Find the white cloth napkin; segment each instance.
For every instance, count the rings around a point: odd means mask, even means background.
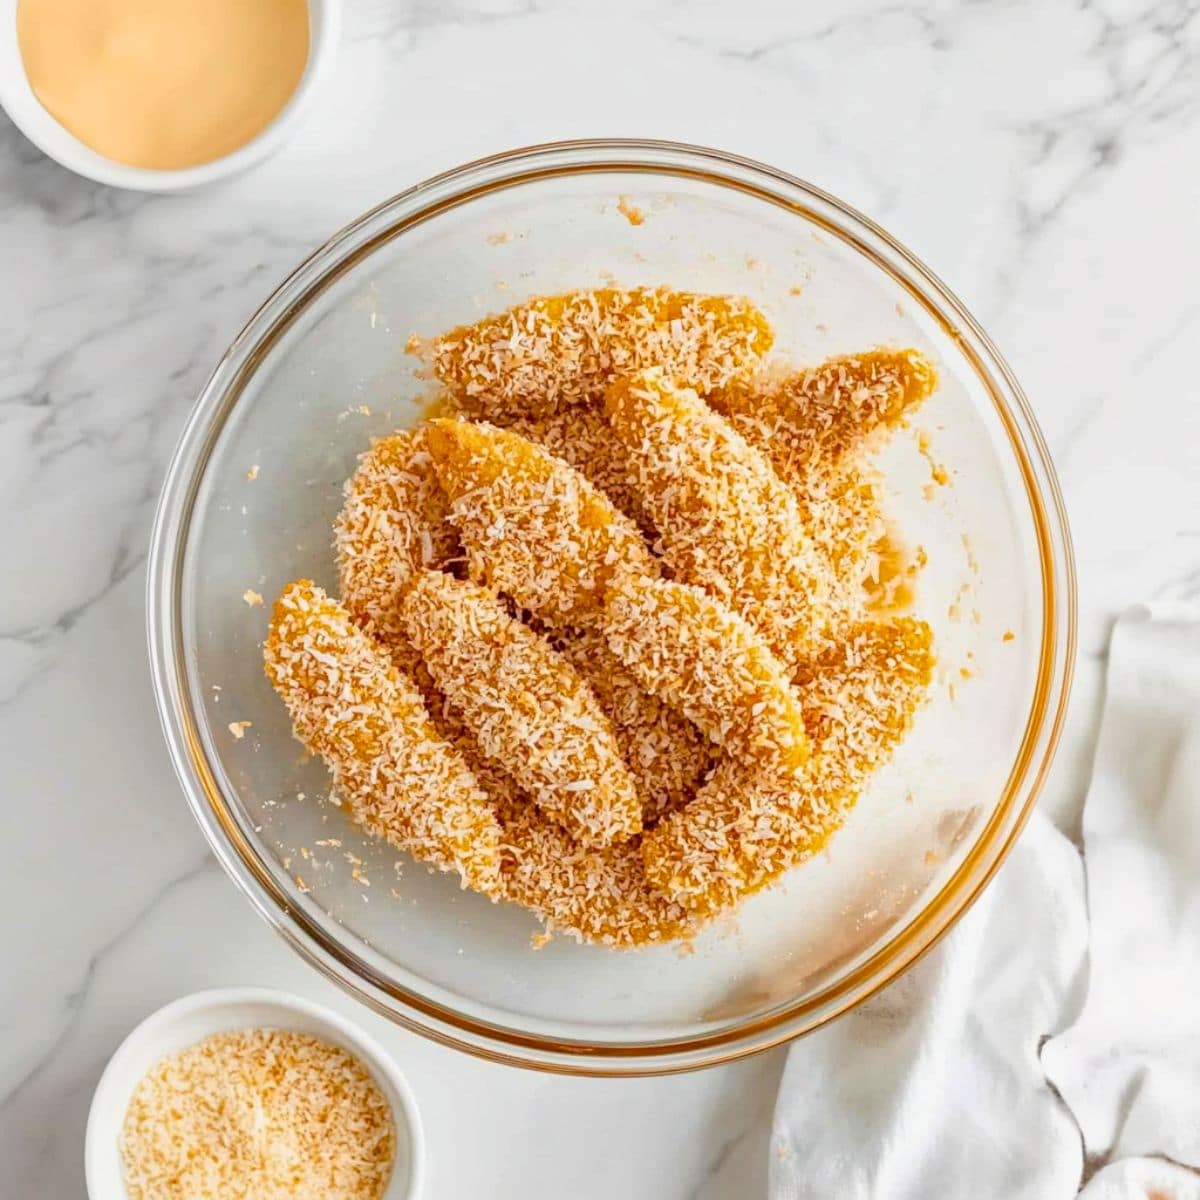
[[[945,940],[897,983],[847,1016],[796,1044],[790,1052],[775,1112],[770,1186],[775,1200],[1068,1200],[1080,1193],[1089,1200],[1200,1200],[1200,893],[1200,611],[1138,608],[1119,619],[1111,643],[1105,716],[1084,818],[1087,904],[1079,852],[1037,812],[988,891]]]

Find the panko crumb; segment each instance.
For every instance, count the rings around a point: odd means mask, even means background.
[[[617,210],[632,226],[640,226],[644,223],[646,218],[643,210],[632,203],[629,197],[625,195],[620,195]]]
[[[246,479],[252,482],[256,480],[259,474],[260,468],[259,464],[251,464],[246,473]]]
[[[228,723],[228,729],[232,736],[237,740],[242,740],[246,730],[252,727],[252,722],[247,719],[242,721],[236,721]]]
[[[242,597],[247,606],[253,608],[262,606],[264,602],[262,594],[252,589],[247,588],[243,593]]]

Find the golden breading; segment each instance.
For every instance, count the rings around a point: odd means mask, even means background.
[[[555,626],[569,626],[593,620],[612,572],[627,566],[649,572],[657,567],[638,529],[574,468],[518,435],[490,425],[443,419],[429,423],[426,436],[437,474],[450,501],[449,516],[459,530],[467,552],[470,574]]]
[[[627,453],[608,422],[602,401],[582,403],[552,414],[535,417],[496,410],[495,406],[451,398],[445,408],[444,415],[490,423],[524,437],[574,467],[622,513],[635,523],[649,542],[653,542],[657,535],[629,478]]]
[[[706,392],[725,386],[753,370],[772,344],[773,334],[764,316],[744,297],[699,295],[664,288],[627,290],[610,288],[537,298],[469,326],[457,328],[433,340],[433,371],[451,393],[487,402],[489,416],[505,413],[541,416],[598,397],[615,377],[657,364],[667,369],[670,376]]]
[[[638,838],[610,847],[585,847],[535,808],[514,804],[500,804],[504,843],[503,873],[506,896],[532,910],[545,924],[549,932],[566,934],[576,939],[620,949],[659,943],[692,935],[696,926],[685,908],[656,891],[646,880]]]
[[[660,535],[663,558],[676,578],[701,586],[751,622],[782,661],[789,665],[818,645],[828,623],[828,577],[806,536],[795,494],[777,477],[768,460],[688,388],[677,387],[662,370],[654,369],[614,383],[607,393],[606,406],[613,427],[627,449],[643,503]]]
[[[645,836],[642,846],[647,875],[652,883],[696,913],[710,915],[735,904],[818,850],[835,830],[873,772],[882,766],[911,725],[914,713],[928,691],[933,665],[931,630],[924,622],[903,617],[889,624],[863,624],[803,668],[799,682],[805,698],[805,718],[813,755],[807,771],[788,774],[757,771],[730,757],[721,763],[693,802]]]
[[[937,375],[932,363],[917,350],[877,350],[835,358],[781,379],[740,383],[712,394],[708,401],[750,442],[768,454],[780,476],[789,481],[802,479],[815,463],[823,474],[839,465],[876,433],[899,425],[937,388]]]
[[[326,761],[349,814],[370,832],[443,871],[457,871],[465,884],[494,897],[500,892],[499,827],[487,797],[455,749],[437,736],[418,690],[395,669],[384,650],[356,626],[349,614],[309,580],[299,580],[287,586],[276,603],[264,653],[265,672],[292,715],[297,738]]]
[[[643,823],[650,826],[662,816],[685,805],[694,795],[706,770],[714,763],[714,749],[694,725],[664,701],[643,689],[633,674],[612,651],[598,629],[554,636],[554,644],[589,684],[613,726],[624,760],[636,782],[643,806]]]
[[[358,468],[346,485],[344,503],[334,527],[342,603],[360,622],[369,620],[380,633],[396,633],[396,614],[400,594],[415,569],[439,568],[462,556],[457,531],[447,518],[448,502],[433,472],[424,429],[414,429],[379,439],[360,458]]]
[[[626,839],[641,830],[641,806],[633,780],[621,758],[613,728],[594,695],[572,666],[541,637],[509,615],[503,604],[491,591],[435,571],[417,573],[401,603],[400,618],[410,641],[421,654],[439,690],[471,729],[484,753],[511,774],[545,812],[586,845],[603,845]]]
[[[603,632],[612,650],[644,689],[668,702],[729,755],[750,766],[768,766],[778,769],[801,767],[809,757],[800,697],[789,681],[788,674],[753,628],[718,600],[695,586],[630,574],[622,575],[609,587],[603,617]]]

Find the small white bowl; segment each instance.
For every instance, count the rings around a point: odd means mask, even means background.
[[[392,1178],[382,1200],[414,1200],[420,1194],[424,1169],[424,1139],[416,1105],[408,1085],[385,1051],[371,1038],[332,1010],[280,991],[257,988],[207,990],[184,997],[150,1015],[129,1034],[111,1058],[94,1092],[85,1137],[85,1173],[89,1200],[128,1200],[119,1146],[120,1132],[132,1094],[145,1073],[165,1056],[184,1049],[215,1033],[262,1027],[308,1033],[345,1048],[364,1064],[389,1102],[395,1127],[396,1155]]]
[[[318,86],[333,62],[340,33],[342,0],[308,0],[310,27],[309,57],[302,77],[285,107],[259,135],[228,155],[197,166],[173,170],[154,170],[121,164],[96,153],[63,127],[40,103],[29,84],[17,42],[16,11],[19,0],[0,0],[0,105],[23,134],[46,155],[78,174],[112,187],[155,192],[169,192],[199,187],[226,179],[260,163],[284,145],[298,125]]]

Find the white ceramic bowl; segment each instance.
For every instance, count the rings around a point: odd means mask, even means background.
[[[327,74],[334,57],[340,32],[342,0],[308,0],[310,23],[310,50],[305,70],[291,98],[275,119],[255,138],[228,155],[194,167],[172,170],[153,170],[121,164],[96,153],[63,127],[41,104],[29,84],[16,39],[16,11],[19,0],[0,0],[0,105],[23,134],[45,154],[77,174],[114,187],[153,192],[170,192],[198,187],[226,179],[261,162],[283,146],[299,124],[322,78]]]
[[[259,1027],[305,1032],[335,1044],[356,1056],[370,1072],[390,1104],[396,1131],[396,1158],[392,1178],[382,1200],[413,1200],[420,1195],[424,1165],[424,1141],[419,1117],[410,1088],[388,1055],[376,1042],[340,1015],[322,1006],[279,991],[257,988],[205,990],[182,998],[156,1011],[135,1028],[112,1056],[95,1090],[89,1114],[85,1143],[85,1170],[89,1200],[127,1200],[119,1146],[120,1130],[135,1087],[148,1070],[163,1057],[182,1050],[215,1033]]]

